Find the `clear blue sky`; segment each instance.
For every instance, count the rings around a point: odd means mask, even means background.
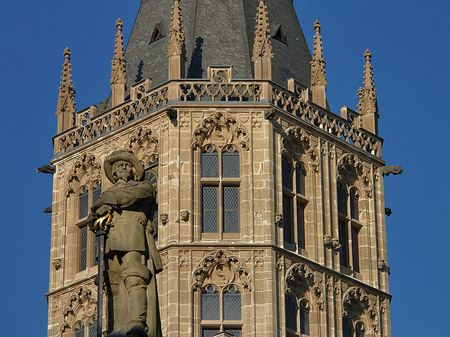
[[[450,148],[448,139],[450,122],[448,100],[450,69],[449,62],[450,2],[442,0],[389,1],[333,0],[314,1],[294,0],[298,15],[307,39],[311,46],[313,31],[313,21],[321,20],[328,79],[328,98],[333,111],[337,113],[343,104],[355,108],[357,88],[362,85],[363,53],[368,48],[372,50],[375,81],[378,92],[380,116],[380,134],[385,140],[383,151],[386,163],[404,166],[404,175],[385,177],[385,205],[393,209],[393,215],[387,219],[388,254],[391,270],[390,285],[393,298],[391,311],[393,337],[420,337],[446,334],[450,303],[449,278],[449,228]],[[0,317],[2,322],[2,336],[22,337],[46,336],[47,310],[45,295],[48,289],[50,234],[50,217],[41,211],[51,204],[51,176],[34,173],[34,168],[48,163],[52,156],[52,137],[56,130],[55,114],[63,51],[67,45],[72,49],[73,79],[77,91],[76,100],[78,109],[97,103],[109,95],[110,61],[113,55],[114,23],[119,16],[124,22],[124,33],[127,40],[139,5],[139,0],[58,1],[54,0],[36,1],[7,1],[2,4],[0,70],[1,113],[4,117],[0,143],[2,156],[1,175],[4,181],[1,203],[2,216],[0,246],[3,253],[2,264]]]

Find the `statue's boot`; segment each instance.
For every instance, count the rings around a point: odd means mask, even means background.
[[[132,284],[132,287],[127,287],[128,291],[128,298],[129,320],[127,324],[127,334],[139,336],[147,336],[146,332],[147,304],[146,282],[141,278],[132,276],[127,278],[126,285]]]

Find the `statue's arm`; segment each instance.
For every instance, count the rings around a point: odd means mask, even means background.
[[[148,202],[155,200],[156,194],[154,189],[151,183],[145,181],[139,183],[135,185],[124,186],[120,188],[113,188],[104,192],[100,197],[99,200],[102,204],[106,204],[111,206],[120,208],[125,209],[131,207],[136,204],[144,201],[148,200]]]

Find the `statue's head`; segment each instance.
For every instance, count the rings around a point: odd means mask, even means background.
[[[144,172],[144,168],[140,161],[135,157],[133,153],[127,151],[119,150],[110,154],[105,160],[104,165],[104,169],[107,177],[111,182],[115,183],[119,180],[128,181],[132,180],[139,181],[142,179]]]

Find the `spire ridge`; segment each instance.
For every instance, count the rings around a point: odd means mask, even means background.
[[[257,9],[254,44],[253,55],[253,61],[255,62],[258,57],[264,57],[273,58],[272,47],[270,39],[270,32],[268,20],[267,6],[265,5],[263,0],[259,0],[259,5]]]
[[[181,8],[178,0],[175,0],[172,9],[173,9],[172,13],[171,28],[169,34],[169,43],[168,47],[167,56],[169,58],[173,56],[181,55],[183,53],[184,41],[184,35],[185,35],[183,27],[183,21],[181,12]]]
[[[111,79],[110,84],[126,84],[126,63],[124,55],[124,50],[123,35],[122,31],[123,27],[123,21],[119,18],[116,22],[116,31],[114,49],[114,56],[111,62],[112,64]]]
[[[373,68],[371,62],[372,56],[370,50],[367,49],[364,54],[365,59],[363,88],[359,88],[357,95],[358,101],[357,110],[359,114],[363,115],[363,127],[367,130],[372,132],[376,134],[378,133],[378,123],[377,121],[379,117],[378,111],[377,98],[377,91],[375,88],[373,74]]]
[[[59,133],[72,127],[75,125],[75,106],[76,104],[74,100],[75,95],[75,91],[74,87],[72,83],[72,72],[70,60],[71,53],[70,49],[66,47],[63,54],[64,56],[64,60],[59,91],[56,115],[58,117],[58,121],[57,132]]]
[[[321,31],[321,24],[317,19],[314,24],[314,28],[315,32],[313,46],[313,57],[311,63],[311,85],[322,85],[327,86],[326,75],[326,71],[325,67],[326,63],[324,59],[323,50]]]

